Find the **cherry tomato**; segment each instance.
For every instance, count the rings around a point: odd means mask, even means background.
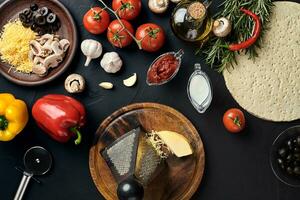
[[[135,35],[137,40],[141,40],[141,45],[143,50],[150,52],[154,52],[159,50],[164,44],[165,40],[165,34],[163,28],[155,24],[151,23],[147,23],[140,26],[138,28]]]
[[[141,0],[113,0],[112,5],[113,10],[116,11],[117,11],[118,16],[122,19],[128,20],[132,20],[136,18],[140,13],[142,5],[141,2]]]
[[[237,133],[243,130],[245,126],[245,118],[243,113],[240,109],[234,108],[226,111],[223,117],[223,123],[225,127],[228,131],[233,133]]]
[[[110,16],[109,16],[108,12],[103,9],[99,7],[93,7],[84,15],[83,22],[85,29],[89,32],[93,34],[100,34],[104,32],[107,28],[109,24],[110,20]]]
[[[115,20],[111,22],[108,28],[107,37],[111,44],[117,47],[122,48],[127,46],[131,44],[133,40],[133,39],[128,33],[122,26],[118,20]],[[132,34],[134,34],[134,30],[132,26],[128,21],[124,20],[121,19],[121,21],[127,30]]]

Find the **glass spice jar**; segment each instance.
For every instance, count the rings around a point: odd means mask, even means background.
[[[190,42],[204,42],[208,39],[212,29],[213,25],[213,19],[209,15],[207,10],[211,2],[211,1],[192,0],[192,1],[188,0],[184,0],[176,6],[172,13],[171,20],[171,26],[173,31],[176,36],[183,40]]]

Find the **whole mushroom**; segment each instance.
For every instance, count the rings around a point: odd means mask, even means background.
[[[227,19],[228,18],[223,17],[221,18],[220,18],[214,21],[213,28],[213,32],[215,36],[220,37],[226,37],[231,32],[232,28],[231,22]]]
[[[72,74],[68,76],[65,81],[65,88],[67,92],[72,93],[79,93],[83,91],[84,91],[85,87],[85,81],[84,77],[78,74]]]
[[[118,72],[121,68],[123,64],[123,63],[118,53],[114,52],[107,52],[109,53],[105,53],[100,63],[101,67],[108,73],[114,73]]]
[[[159,14],[165,12],[167,9],[169,4],[169,0],[149,0],[148,3],[149,9],[153,12]]]

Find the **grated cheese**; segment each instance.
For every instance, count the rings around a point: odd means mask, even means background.
[[[17,21],[12,21],[7,23],[3,28],[0,39],[0,56],[2,61],[8,63],[18,71],[24,73],[28,73],[32,72],[33,63],[30,61],[29,56],[30,47],[29,46],[30,41],[36,39],[36,34],[29,28],[25,28],[19,20],[15,20]]]

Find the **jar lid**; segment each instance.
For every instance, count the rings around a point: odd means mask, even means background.
[[[191,15],[189,16],[196,20],[202,19],[206,14],[206,7],[201,2],[195,1],[197,2],[192,3],[189,5],[187,10],[189,15]]]

